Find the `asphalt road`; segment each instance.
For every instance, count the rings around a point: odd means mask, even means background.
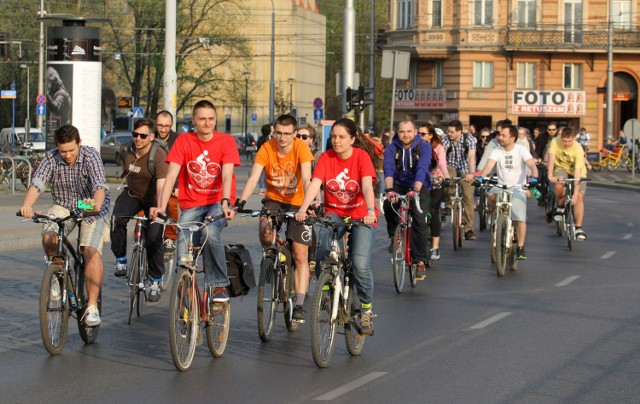
[[[586,228],[589,238],[569,253],[565,240],[557,237],[533,202],[529,207],[528,260],[520,265],[520,270],[499,279],[489,261],[487,233],[480,233],[477,241],[465,242],[462,251],[452,252],[449,229],[443,230],[442,259],[428,273],[427,279],[398,296],[394,289],[383,223],[378,231],[374,257],[376,335],[367,339],[362,356],[350,358],[340,336],[330,367],[318,370],[311,359],[308,323],[296,333],[288,333],[279,314],[273,340],[265,344],[259,340],[255,318],[256,290],[242,299],[233,299],[230,340],[224,358],[213,359],[204,345],[198,347],[191,370],[182,373],[175,370],[169,351],[167,317],[168,294],[158,304],[146,306],[142,318],[127,326],[127,297],[124,283],[109,273],[114,259],[108,248],[105,253],[105,276],[102,330],[97,344],[84,346],[72,321],[64,352],[53,358],[43,349],[38,326],[38,291],[43,268],[40,250],[32,248],[0,253],[0,390],[3,402],[65,402],[72,401],[112,402],[247,402],[288,403],[330,400],[335,402],[470,403],[507,402],[636,402],[640,394],[640,283],[638,242],[640,223],[639,193],[589,188]],[[256,267],[259,259],[254,221],[246,220],[224,230],[224,239],[250,246]]]

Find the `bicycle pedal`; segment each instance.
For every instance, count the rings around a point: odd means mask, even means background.
[[[294,323],[301,324],[305,324],[305,320],[303,319],[292,319],[293,324]]]

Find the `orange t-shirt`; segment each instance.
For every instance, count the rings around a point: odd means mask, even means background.
[[[299,139],[295,138],[293,144],[291,151],[284,157],[279,157],[277,151],[277,139],[272,139],[264,143],[256,155],[255,162],[263,166],[265,171],[266,191],[266,197],[275,201],[296,206],[300,206],[304,198],[304,190],[301,173],[301,165],[306,162],[313,162],[314,158],[309,147]]]

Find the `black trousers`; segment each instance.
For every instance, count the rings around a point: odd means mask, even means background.
[[[429,230],[426,219],[430,208],[431,201],[430,190],[423,187],[419,193],[420,203],[420,207],[423,213],[419,213],[414,205],[415,201],[411,201],[411,206],[410,213],[413,219],[412,224],[411,250],[412,254],[411,260],[415,263],[421,261],[426,262],[429,258],[428,244]],[[392,237],[399,222],[399,217],[397,213],[399,207],[399,203],[394,205],[395,212],[390,203],[387,199],[384,203],[384,213],[387,224],[387,230],[390,238]],[[409,188],[394,186],[394,191],[403,195],[410,191]]]
[[[155,201],[149,200],[145,200],[131,196],[126,188],[119,196],[116,201],[114,207],[111,224],[111,249],[116,258],[125,257],[127,253],[127,224],[130,219],[124,218],[121,216],[135,216],[141,209],[148,218],[150,207],[155,206]],[[146,250],[149,269],[149,275],[154,278],[161,278],[164,272],[163,224],[158,223],[149,223],[145,236],[146,240]]]

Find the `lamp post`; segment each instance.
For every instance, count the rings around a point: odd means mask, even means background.
[[[27,87],[26,104],[27,108],[26,115],[25,128],[29,126],[31,126],[27,123],[30,122],[29,116],[30,114],[30,104],[29,100],[30,96],[30,69],[28,65],[26,64],[21,64],[20,67],[22,69],[27,69]]]
[[[270,64],[270,81],[269,104],[269,122],[270,124],[274,122],[274,102],[275,94],[274,71],[274,52],[275,30],[275,9],[273,0],[271,0],[272,6],[271,36],[271,41]]]
[[[245,147],[249,145],[248,124],[248,83],[249,77],[251,74],[251,72],[246,71],[243,73],[245,76],[245,88],[244,111],[244,123],[245,143]]]
[[[292,92],[293,88],[293,84],[295,81],[295,79],[291,77],[287,79],[290,85],[290,95],[289,112],[291,115],[293,111]]]

